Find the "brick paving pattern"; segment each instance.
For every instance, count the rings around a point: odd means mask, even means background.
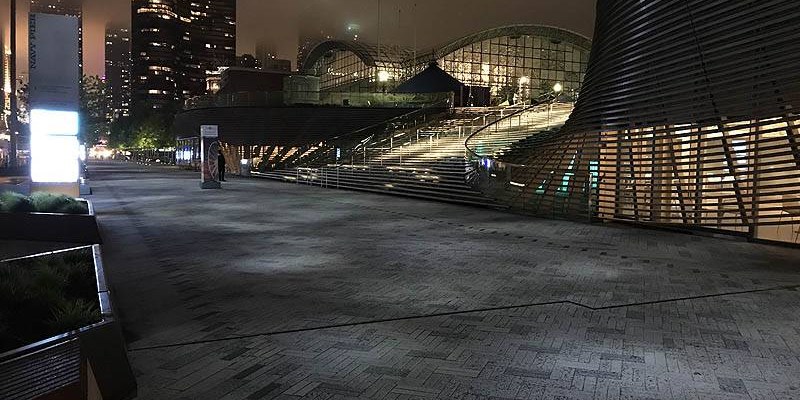
[[[201,191],[195,174],[165,169],[108,164],[93,166],[94,199],[105,241],[104,252],[115,299],[123,320],[142,399],[333,399],[350,398],[541,399],[800,399],[800,250],[654,230],[529,218],[492,210],[257,180],[234,179],[221,191]]]

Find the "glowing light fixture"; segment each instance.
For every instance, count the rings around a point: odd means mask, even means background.
[[[77,137],[79,129],[79,118],[77,112],[48,110],[44,109],[32,109],[30,115],[31,145],[31,178],[34,183],[70,183],[77,182],[79,178],[79,167],[80,149]]]
[[[57,111],[41,109],[35,109],[30,111],[30,127],[32,136],[40,135],[77,136],[79,129],[79,118],[77,112],[63,111]]]
[[[561,93],[563,90],[563,85],[559,82],[557,82],[553,87],[553,91],[556,93]]]
[[[380,70],[378,73],[378,78],[379,82],[387,82],[390,80],[391,76],[389,72],[385,70]]]
[[[31,140],[31,153],[32,157],[31,166],[31,178],[33,182],[42,183],[70,183],[77,182],[79,178],[79,167],[78,163],[79,155],[79,144],[76,136],[38,136],[32,135]]]

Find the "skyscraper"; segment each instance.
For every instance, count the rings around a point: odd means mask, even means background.
[[[131,40],[132,62],[132,98],[134,107],[140,106],[155,109],[162,109],[171,106],[180,98],[177,92],[178,82],[180,75],[178,71],[179,59],[177,52],[179,34],[182,30],[180,20],[176,11],[176,1],[170,0],[133,0]]]
[[[152,109],[166,109],[187,98],[206,93],[206,72],[235,65],[236,20],[236,0],[196,0],[191,2],[180,0],[132,0],[132,33],[131,38],[133,62],[132,75],[133,100],[136,109],[143,104]]]
[[[277,58],[277,51],[273,45],[264,41],[261,41],[256,44],[255,49],[255,56],[263,67],[269,60]]]
[[[204,94],[206,89],[206,73],[215,71],[220,67],[228,67],[236,65],[236,0],[194,0],[190,1],[180,1],[179,16],[184,23],[181,49],[182,63],[185,68],[184,72],[184,83],[181,89],[184,97],[190,97]]]
[[[79,47],[78,49],[81,75],[83,72],[83,52],[82,48],[83,40],[82,29],[83,31],[82,16],[82,0],[31,0],[30,7],[30,13],[38,13],[73,16],[79,19]]]
[[[131,92],[131,57],[130,30],[126,28],[106,28],[105,39],[105,71],[108,88],[109,110],[108,121],[113,122],[121,117],[125,117],[130,114]]]

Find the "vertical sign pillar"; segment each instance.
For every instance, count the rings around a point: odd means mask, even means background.
[[[29,69],[30,77],[29,88],[31,147],[31,177],[34,191],[44,191],[60,193],[75,196],[79,195],[79,145],[78,136],[80,127],[79,118],[79,86],[80,82],[79,59],[79,25],[77,17],[32,13],[29,19]]]
[[[201,189],[221,189],[218,159],[221,148],[218,138],[218,125],[202,125],[200,134],[201,164]]]

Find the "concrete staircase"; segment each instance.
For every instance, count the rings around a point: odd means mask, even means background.
[[[476,142],[484,149],[500,154],[534,133],[547,128],[547,124],[562,124],[572,107],[559,107],[556,112],[551,111],[548,119],[546,106],[538,107],[515,106],[509,107],[459,109],[451,115],[424,126],[407,129],[392,130],[366,139],[347,152],[342,162],[302,166],[252,174],[257,177],[324,187],[384,193],[477,206],[501,207],[499,204],[468,184],[466,178],[473,166],[464,141],[477,131]]]

